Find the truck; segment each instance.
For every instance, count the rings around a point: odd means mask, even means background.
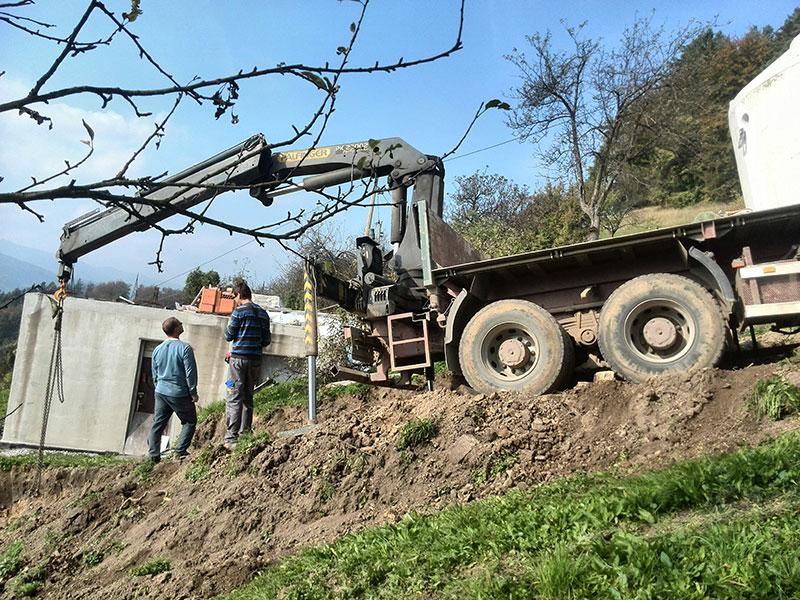
[[[800,326],[800,208],[798,190],[800,124],[792,101],[800,87],[800,37],[789,50],[752,81],[730,102],[729,123],[746,209],[736,214],[634,234],[487,259],[480,256],[443,220],[445,166],[439,157],[422,153],[399,137],[274,153],[261,134],[156,184],[141,195],[142,204],[93,212],[65,225],[58,254],[60,282],[68,282],[74,262],[87,252],[188,209],[228,188],[248,188],[252,196],[268,206],[281,194],[319,190],[363,179],[381,180],[391,196],[391,250],[384,252],[378,241],[367,235],[357,238],[358,275],[346,281],[315,266],[317,293],[360,317],[362,325],[345,330],[353,359],[360,367],[340,366],[336,376],[360,379],[378,385],[407,384],[415,373],[432,381],[435,361],[440,361],[480,392],[511,390],[536,395],[558,389],[571,380],[577,356],[597,352],[619,376],[636,383],[661,375],[680,374],[718,365],[725,352],[737,346],[739,333],[756,324],[769,324],[778,329]]]

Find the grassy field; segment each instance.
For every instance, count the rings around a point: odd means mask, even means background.
[[[742,200],[729,203],[703,203],[682,208],[664,208],[656,206],[642,208],[634,211],[627,217],[616,236],[635,233],[693,222],[710,218],[715,218],[711,215],[722,216],[729,212],[740,210],[745,207]],[[603,237],[608,237],[608,232],[603,231]]]
[[[254,414],[267,419],[277,408],[296,406],[305,406],[308,400],[307,391],[307,379],[297,379],[272,385],[261,390],[254,395],[253,403]],[[318,402],[330,401],[341,395],[356,394],[364,390],[370,389],[368,385],[357,383],[337,386],[325,386],[318,389],[317,396]],[[201,423],[213,415],[218,415],[224,413],[224,401],[218,401],[198,410],[198,423]]]
[[[800,472],[800,434],[789,434],[764,445],[722,456],[703,458],[639,476],[620,478],[607,474],[578,476],[530,491],[513,491],[505,496],[454,507],[430,516],[407,515],[401,522],[347,536],[334,543],[304,551],[259,575],[251,584],[225,598],[232,600],[263,598],[531,598],[554,599],[587,598],[661,599],[668,598],[791,598],[800,596],[800,561],[796,560],[800,534],[800,494],[796,488]]]

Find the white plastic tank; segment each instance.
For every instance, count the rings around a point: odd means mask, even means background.
[[[792,41],[789,50],[778,58],[737,94],[729,106],[729,127],[736,157],[736,162],[746,207],[755,211],[765,210],[800,203],[800,35]]]

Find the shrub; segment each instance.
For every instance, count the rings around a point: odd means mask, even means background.
[[[138,567],[131,569],[131,575],[138,576],[156,575],[171,570],[171,562],[167,559],[162,559],[154,559]]]
[[[15,541],[10,544],[0,558],[0,586],[16,575],[21,570],[24,563],[22,556],[23,545],[21,541]]]
[[[800,412],[800,389],[790,383],[781,375],[777,375],[770,378],[758,380],[755,384],[752,392],[748,400],[748,405],[760,417],[766,416],[773,420],[778,420],[789,414]]]
[[[413,419],[404,426],[400,433],[397,445],[399,450],[405,450],[419,445],[429,441],[438,434],[438,426],[432,420],[421,420]]]

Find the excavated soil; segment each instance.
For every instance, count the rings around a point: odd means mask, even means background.
[[[657,467],[699,455],[728,451],[800,427],[796,418],[775,422],[759,420],[747,411],[745,400],[755,381],[781,371],[797,382],[796,365],[765,364],[732,371],[707,370],[685,378],[663,379],[637,385],[612,380],[584,385],[562,393],[538,397],[509,394],[480,395],[462,387],[423,393],[376,389],[355,397],[343,397],[320,407],[317,429],[300,437],[278,438],[277,432],[305,424],[301,409],[281,410],[256,428],[274,434],[272,441],[257,445],[239,462],[221,447],[221,421],[209,420],[198,429],[193,459],[181,463],[166,461],[156,467],[149,481],[141,482],[133,473],[134,464],[107,469],[55,469],[45,473],[40,498],[29,497],[34,475],[28,470],[0,474],[0,550],[13,540],[23,540],[30,564],[46,564],[47,577],[41,596],[48,598],[209,598],[245,584],[256,571],[301,548],[333,540],[348,532],[399,520],[408,511],[427,512],[579,472],[614,469],[627,473]],[[429,442],[407,451],[396,449],[400,430],[412,419],[432,419],[439,433]],[[133,577],[129,570],[155,558],[169,558],[173,570],[153,576]],[[195,483],[186,479],[187,470],[199,468],[198,456],[202,450],[210,454],[210,473]],[[83,565],[87,551],[102,550],[105,558],[94,567]]]

